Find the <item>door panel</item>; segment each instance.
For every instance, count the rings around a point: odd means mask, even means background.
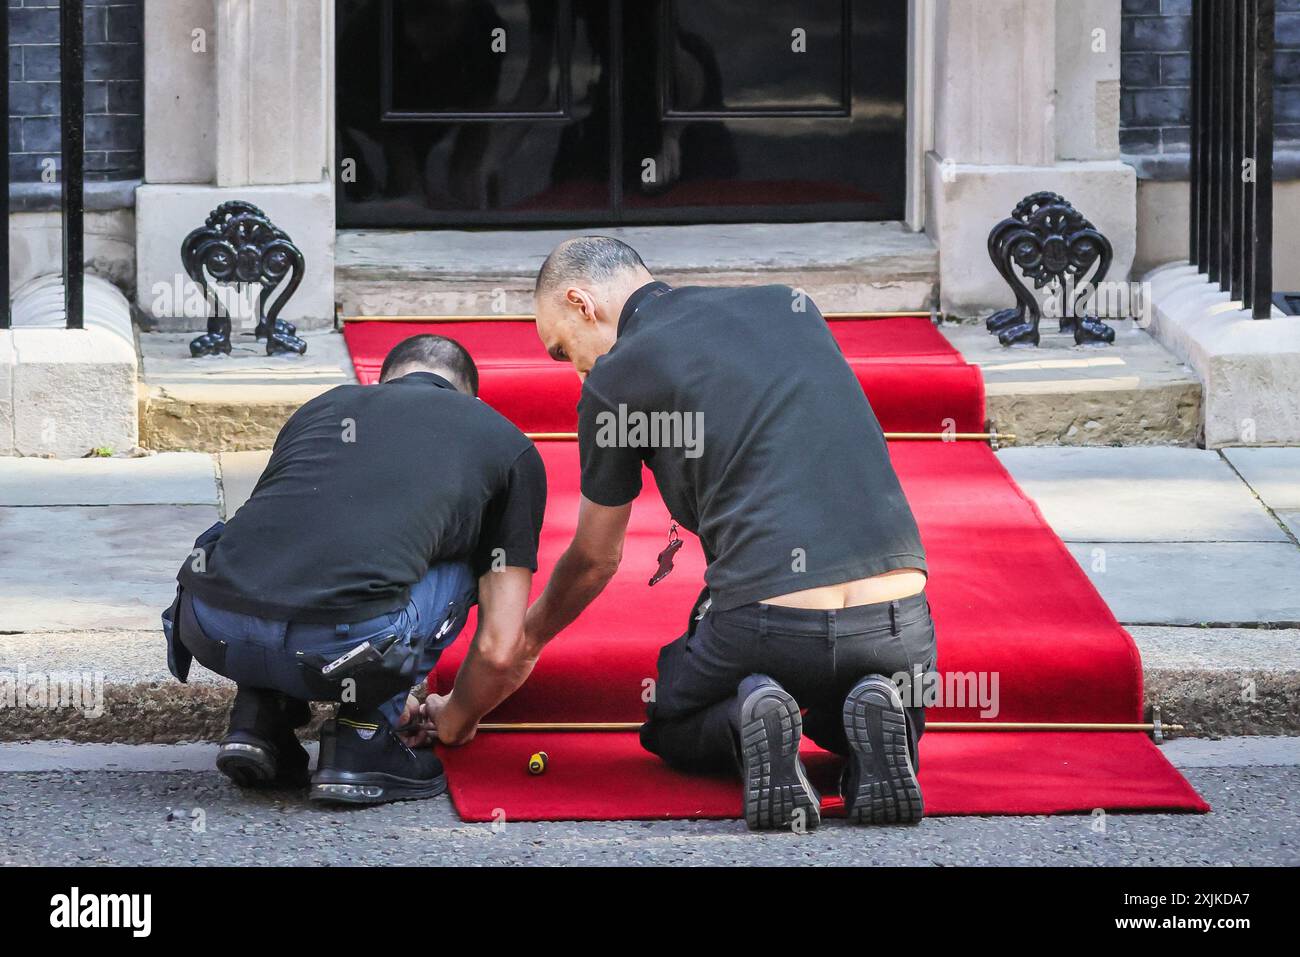
[[[415,226],[902,218],[905,188],[906,0],[362,0],[338,0],[338,159],[355,163],[355,182],[340,177],[338,215],[341,226]]]
[[[611,204],[607,54],[609,18],[603,0],[338,0],[337,28],[339,201],[338,218],[340,226],[426,226],[561,222],[610,216]],[[355,165],[355,181],[347,181],[348,160]]]
[[[906,0],[771,0],[761,5],[712,0],[657,0],[627,6],[627,34],[654,36],[655,42],[629,48],[625,63],[623,217],[627,222],[780,221],[902,218],[905,187]]]

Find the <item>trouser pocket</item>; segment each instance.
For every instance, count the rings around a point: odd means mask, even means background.
[[[227,671],[227,657],[229,646],[225,641],[211,639],[201,628],[194,613],[192,599],[188,593],[182,592],[176,624],[177,637],[190,655],[209,670],[226,677],[231,677]]]

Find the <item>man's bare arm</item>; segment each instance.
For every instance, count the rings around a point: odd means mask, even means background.
[[[614,507],[598,505],[583,496],[581,500],[577,528],[573,540],[559,560],[544,591],[527,613],[526,630],[530,642],[542,647],[574,620],[600,594],[619,566],[632,504]]]
[[[541,644],[530,641],[524,630],[524,621],[533,573],[528,568],[506,567],[486,574],[479,579],[479,607],[477,629],[457,676],[453,690],[449,696],[430,696],[425,709],[426,715],[434,724],[438,738],[446,745],[464,744],[473,738],[480,720],[522,685],[533,669],[541,650]]]

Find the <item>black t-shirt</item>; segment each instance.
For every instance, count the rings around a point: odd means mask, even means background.
[[[546,473],[537,449],[515,426],[481,401],[456,391],[445,378],[419,371],[377,386],[340,386],[304,404],[282,428],[266,468],[247,503],[232,517],[200,572],[187,560],[179,579],[200,598],[219,607],[276,620],[340,624],[360,621],[402,608],[411,588],[436,561],[469,560],[476,575],[504,566],[537,568],[537,549],[546,498]]]
[[[596,361],[584,384],[578,412],[583,495],[599,504],[618,507],[634,499],[641,489],[643,462],[649,467],[672,517],[699,536],[708,562],[706,578],[714,608],[721,610],[804,589],[851,581],[905,567],[927,568],[917,526],[893,468],[882,431],[851,368],[816,307],[787,286],[672,289],[654,282],[635,292],[622,312],[615,347]]]

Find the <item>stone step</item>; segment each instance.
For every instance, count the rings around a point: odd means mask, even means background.
[[[1118,322],[1114,346],[1075,346],[1072,337],[1047,330],[1039,348],[1004,348],[978,323],[944,323],[941,330],[969,361],[980,366],[985,376],[988,416],[997,431],[1016,434],[1015,445],[1194,445],[1201,416],[1201,385],[1192,373],[1132,322]],[[143,376],[140,401],[141,445],[156,450],[236,451],[270,448],[280,427],[299,405],[335,385],[356,381],[342,336],[334,332],[307,332],[308,350],[304,357],[267,357],[251,336],[238,336],[232,356],[189,358],[187,333],[140,333]]]
[[[195,664],[188,684],[179,684],[167,671],[162,631],[129,630],[109,632],[50,632],[0,636],[0,741],[74,740],[83,742],[156,743],[217,740],[224,733],[234,685]],[[1153,706],[1160,706],[1162,723],[1185,725],[1185,737],[1216,737],[1228,735],[1300,735],[1300,630],[1132,627],[1144,664],[1145,712],[1149,721]],[[318,725],[330,708],[317,704],[313,726]],[[10,692],[23,694],[23,701],[4,700]],[[62,707],[57,699],[60,681],[65,689]]]
[[[606,228],[587,231],[622,239],[638,250],[655,276],[680,285],[737,285],[779,283],[804,289],[824,312],[928,311],[936,300],[939,253],[930,239],[898,222],[856,223],[747,224]],[[342,316],[530,314],[535,277],[548,252],[560,241],[585,231],[557,230],[363,230],[337,233],[336,296]]]

